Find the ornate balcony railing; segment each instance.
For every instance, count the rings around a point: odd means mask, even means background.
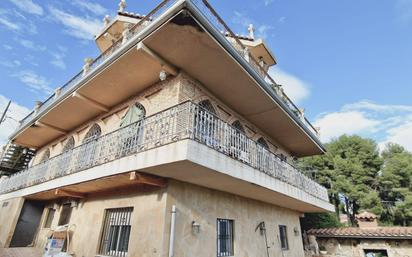
[[[37,106],[35,110],[30,113],[20,121],[22,127],[28,124],[39,113],[44,110],[57,100],[64,97],[67,93],[77,86],[84,76],[98,67],[123,45],[131,40],[136,38],[140,31],[159,18],[172,6],[177,2],[181,2],[184,0],[164,0],[159,5],[146,15],[135,25],[123,34],[125,38],[122,37],[118,40],[108,49],[96,58],[87,63],[83,69],[52,95],[42,103]],[[196,6],[216,29],[221,32],[240,54],[257,72],[271,87],[274,91],[291,111],[301,120],[306,127],[312,131],[313,135],[318,135],[318,131],[309,121],[304,115],[302,111],[298,108],[284,92],[281,85],[277,84],[267,71],[259,63],[250,53],[248,49],[238,38],[224,21],[210,5],[207,0],[186,0]]]
[[[279,157],[248,137],[243,133],[206,110],[191,102],[185,102],[146,118],[138,122],[114,131],[52,158],[46,161],[15,174],[8,178],[4,179],[0,182],[0,193],[5,193],[17,190],[74,173],[133,154],[169,144],[180,140],[189,139],[197,141],[222,153],[246,164],[274,178],[290,184],[322,200],[328,201],[328,195],[326,189],[304,175],[286,162],[281,161]]]

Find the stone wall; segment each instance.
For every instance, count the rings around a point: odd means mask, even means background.
[[[328,254],[327,256],[334,257],[364,257],[365,255],[364,250],[367,249],[386,250],[388,254],[388,257],[408,257],[412,256],[412,240],[375,239],[341,239],[329,238],[331,239],[318,238],[317,240],[320,247],[324,246]]]
[[[110,113],[105,113],[86,123],[80,126],[67,135],[58,139],[39,149],[35,157],[33,158],[32,165],[38,164],[41,160],[46,150],[50,150],[50,157],[60,154],[68,138],[73,137],[75,141],[75,147],[81,144],[86,134],[93,124],[98,124],[102,130],[102,135],[109,133],[119,128],[120,122],[130,106],[136,103],[142,104],[146,111],[146,116],[154,114],[180,103],[191,100],[197,103],[208,98],[213,105],[219,117],[226,122],[231,123],[237,120],[241,122],[245,129],[246,134],[256,141],[262,136],[268,144],[272,152],[284,154],[286,157],[291,155],[284,147],[261,131],[255,126],[215,97],[205,87],[185,73],[180,73],[179,75],[158,83],[148,88],[141,93],[133,97],[121,104],[111,109]]]

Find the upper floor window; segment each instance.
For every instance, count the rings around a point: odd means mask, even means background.
[[[199,101],[199,106],[201,107],[207,111],[209,111],[211,113],[216,115],[216,112],[213,106],[210,101],[211,100],[204,100],[200,102]]]
[[[66,203],[62,205],[61,210],[60,216],[58,224],[59,226],[69,224],[71,216],[72,210],[71,203]]]
[[[267,150],[269,150],[269,146],[266,141],[263,137],[260,137],[257,141],[257,143]]]
[[[283,225],[279,225],[279,232],[281,247],[282,250],[288,250],[289,248],[288,243],[287,230],[287,226]]]
[[[75,144],[75,141],[73,136],[71,136],[71,137],[67,139],[65,143],[63,148],[62,153],[66,152],[74,148]]]
[[[223,256],[234,256],[234,222],[233,220],[223,219],[217,219],[217,255],[218,257]]]
[[[110,256],[127,256],[128,249],[129,239],[131,228],[131,216],[133,209],[132,207],[125,208],[107,209],[105,212],[101,241],[99,249],[99,254]]]
[[[85,136],[82,142],[85,143],[87,143],[97,138],[101,135],[101,128],[98,124],[94,124],[89,130]]]
[[[120,123],[120,127],[124,127],[137,122],[145,118],[146,114],[146,110],[145,110],[144,106],[139,103],[138,103],[131,106],[122,119]]]
[[[46,149],[42,156],[40,160],[40,163],[49,160],[50,156],[50,150],[48,149]]]
[[[232,125],[232,126],[238,130],[239,131],[245,133],[245,131],[243,125],[239,122],[241,121],[237,120],[233,122]]]

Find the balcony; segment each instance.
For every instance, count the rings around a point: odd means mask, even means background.
[[[4,179],[0,183],[0,193],[5,194],[67,176],[127,157],[136,158],[138,153],[146,152],[183,141],[193,141],[210,149],[214,155],[223,155],[227,159],[235,160],[239,164],[248,166],[267,178],[283,182],[310,195],[323,202],[328,202],[328,195],[326,189],[310,179],[286,162],[280,160],[277,155],[269,151],[232,126],[211,113],[203,109],[192,102],[188,101],[148,117],[138,122],[119,129],[52,158],[44,162],[29,168]],[[206,159],[211,153],[205,151],[195,154],[200,158]],[[159,152],[145,158],[158,159],[162,157]],[[163,176],[170,176],[169,171],[165,169]],[[238,166],[241,172],[247,169]],[[194,168],[191,174],[195,173]],[[168,153],[172,155],[176,153]]]
[[[168,25],[156,30],[175,14],[184,9],[197,14],[193,15],[219,36],[220,44],[231,49],[236,58],[242,60],[241,65],[247,66],[247,70],[263,89],[258,92],[253,91],[255,101],[262,104],[255,112],[263,115],[255,116],[253,122],[271,135],[280,135],[284,140],[281,144],[289,148],[298,156],[304,156],[320,153],[324,150],[317,137],[318,131],[312,126],[303,113],[288,97],[282,89],[252,55],[244,45],[224,22],[206,0],[164,0],[124,34],[124,38],[121,38],[99,56],[85,63],[83,69],[45,101],[37,105],[34,111],[22,120],[20,126],[12,136],[15,143],[35,148],[40,147],[61,135],[55,131],[50,131],[35,125],[44,123],[58,128],[62,131],[70,131],[74,128],[99,114],[99,110],[84,108],[84,113],[82,117],[74,117],[69,121],[62,122],[58,117],[65,117],[62,113],[80,106],[71,96],[79,92],[89,97],[94,96],[93,92],[103,87],[110,81],[107,67],[113,64],[111,68],[119,68],[113,63],[122,56],[124,62],[129,61],[128,63],[117,64],[123,67],[134,67],[149,66],[135,51],[131,51],[139,42],[144,41],[150,46],[156,47],[158,41],[165,50],[156,49],[164,58],[192,75],[204,84],[214,88],[209,88],[217,96],[234,107],[245,117],[252,113],[241,113],[251,109],[245,105],[253,105],[258,108],[254,102],[247,103],[242,99],[228,99],[227,92],[223,92],[222,87],[230,91],[229,86],[218,80],[222,78],[212,72],[207,73],[208,80],[214,75],[213,83],[204,78],[199,78],[197,71],[192,67],[202,67],[194,62],[206,62],[201,58],[191,60],[190,64],[179,63],[172,54],[178,54],[181,58],[188,49],[171,44],[167,46],[163,45],[164,39],[158,34],[167,33]],[[252,88],[249,83],[250,76],[243,74],[246,79],[237,75],[232,77],[241,79],[245,85],[240,85],[239,81],[228,81],[227,75],[225,79],[227,84],[237,86],[239,91],[248,96]],[[96,99],[109,109],[130,96],[113,95],[112,99]],[[127,88],[117,92],[129,92],[135,94],[132,90],[137,90],[135,83],[120,81],[118,86]],[[271,125],[265,123],[269,116],[279,119],[275,123],[283,126],[277,126],[278,130]],[[151,80],[158,77],[158,70],[149,71]],[[192,52],[205,53],[205,49],[195,48]],[[244,70],[233,66],[233,72],[244,72]],[[206,63],[206,67],[218,67],[214,64]],[[104,73],[108,76],[96,82],[97,78],[105,76]],[[211,56],[219,56],[214,52],[206,55]],[[269,106],[269,96],[273,106]],[[286,137],[283,133],[288,133],[290,137]],[[181,34],[182,39],[188,34]],[[223,61],[210,60],[219,63]],[[198,69],[205,74],[204,69]],[[118,80],[122,79],[117,73]],[[290,132],[292,126],[294,133]]]

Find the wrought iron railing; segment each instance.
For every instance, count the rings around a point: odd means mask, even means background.
[[[86,74],[98,67],[123,45],[128,42],[152,22],[159,18],[165,11],[180,0],[163,0],[158,6],[145,16],[135,25],[123,34],[125,38],[122,37],[118,40],[108,49],[84,67],[82,71],[77,74],[56,92],[43,102],[38,108],[27,115],[21,122],[21,127],[27,125],[37,114],[44,110],[61,97],[76,86]],[[204,15],[215,28],[223,34],[239,53],[262,77],[272,88],[273,90],[292,111],[313,133],[314,135],[318,135],[318,131],[309,121],[300,110],[283,91],[282,86],[276,83],[265,68],[261,66],[257,60],[251,55],[247,47],[241,42],[237,36],[210,5],[207,0],[186,0],[194,4]]]
[[[180,140],[189,139],[197,141],[250,166],[274,178],[290,184],[322,200],[328,201],[327,189],[310,179],[286,162],[281,161],[279,157],[248,137],[243,133],[206,110],[191,102],[185,102],[146,118],[138,122],[122,128],[91,141],[11,176],[0,182],[0,193],[5,193],[17,190],[74,173],[133,154],[169,144]]]

